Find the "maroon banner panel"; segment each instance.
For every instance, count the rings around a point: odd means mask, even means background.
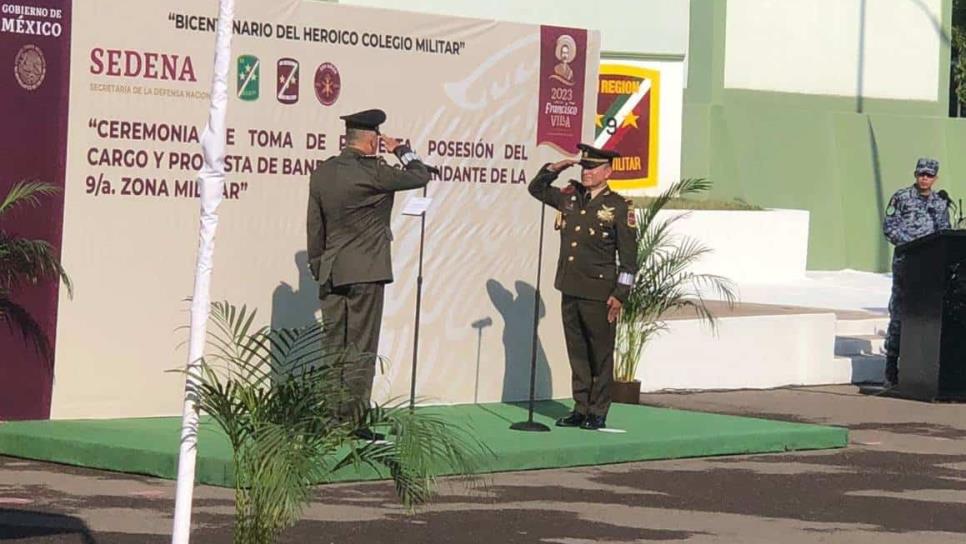
[[[586,64],[587,58],[587,30],[548,26],[541,27],[539,102],[537,133],[537,145],[549,144],[566,154],[574,154],[581,137]]]
[[[60,187],[61,193],[43,198],[40,207],[22,206],[1,216],[0,230],[6,235],[45,240],[52,244],[59,258],[63,224],[66,147],[68,119],[71,2],[67,0],[0,0],[0,119],[4,120],[0,134],[0,199],[4,198],[12,186],[21,181],[41,181]],[[9,319],[0,319],[0,420],[23,419],[45,419],[49,417],[54,370],[53,351],[55,344],[59,285],[52,280],[11,293],[11,301],[27,311],[39,325],[51,345],[50,357],[45,357],[25,341],[18,328],[6,326]]]

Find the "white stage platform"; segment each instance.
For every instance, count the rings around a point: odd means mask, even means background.
[[[714,304],[714,312],[719,319],[715,333],[689,315],[672,316],[668,321],[668,330],[646,347],[637,375],[645,391],[674,390],[699,390],[772,388],[784,386],[882,382],[885,363],[881,350],[888,319],[886,315],[871,312],[742,303],[730,310],[722,304]]]
[[[669,316],[669,329],[645,348],[637,375],[644,391],[767,388],[786,386],[881,382],[884,377],[883,341],[887,323],[891,279],[890,275],[850,270],[832,271],[805,271],[808,224],[807,212],[774,210],[762,212],[693,212],[675,224],[674,231],[697,239],[714,250],[694,270],[729,277],[737,286],[740,303],[732,310],[722,303],[713,304],[718,323],[716,334],[688,314]]]
[[[857,310],[884,314],[888,314],[888,303],[891,290],[891,275],[850,270],[839,271],[806,271],[800,279],[771,283],[738,281],[740,299],[744,302],[791,305],[818,308],[845,310]]]

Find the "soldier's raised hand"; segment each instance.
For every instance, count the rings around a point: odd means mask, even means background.
[[[380,139],[389,153],[394,153],[396,148],[401,144],[401,140],[384,135],[380,135]]]
[[[547,168],[554,172],[560,172],[578,163],[579,160],[571,158],[565,159],[552,164]]]

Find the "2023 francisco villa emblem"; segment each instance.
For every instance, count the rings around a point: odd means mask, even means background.
[[[20,49],[15,58],[14,67],[14,75],[19,85],[25,90],[32,91],[38,88],[43,83],[46,73],[46,61],[41,49],[34,45],[26,45]]]

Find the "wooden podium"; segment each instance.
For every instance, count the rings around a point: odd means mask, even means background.
[[[901,314],[902,324],[899,369],[899,384],[894,393],[902,397],[928,401],[966,401],[966,230],[950,230],[935,233],[898,247],[897,254],[904,255]]]

